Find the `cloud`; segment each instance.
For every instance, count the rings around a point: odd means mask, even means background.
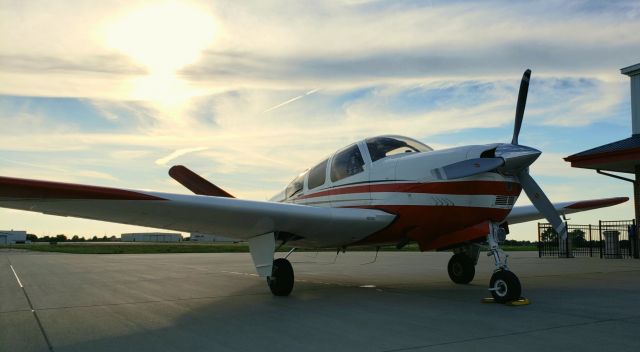
[[[219,32],[195,62],[165,77],[153,76],[145,65],[105,44],[105,31],[113,21],[153,3],[143,0],[124,3],[120,1],[58,3],[38,0],[26,2],[0,2],[0,101],[0,121],[4,133],[0,143],[2,174],[173,191],[183,190],[166,176],[167,166],[176,159],[238,195],[262,200],[280,190],[292,177],[343,146],[370,135],[393,133],[412,136],[437,147],[510,140],[520,75],[527,66],[534,70],[521,140],[545,151],[531,172],[554,200],[619,194],[622,188],[600,186],[602,179],[585,171],[570,169],[560,158],[596,141],[626,137],[628,120],[628,81],[616,69],[636,62],[640,56],[640,5],[635,1],[563,1],[531,2],[488,1],[481,4],[468,1],[330,1],[297,3],[288,1],[198,2],[198,7],[214,16]]]
[[[67,58],[54,57],[48,56],[22,55],[0,55],[0,63],[5,71],[14,71],[31,75],[47,73],[83,73],[98,74],[129,75],[142,75],[146,73],[146,70],[123,55],[110,54],[108,55],[79,57],[80,61],[73,61]]]
[[[483,77],[505,77],[529,67],[549,75],[613,75],[611,67],[621,67],[637,59],[638,38],[629,34],[640,30],[637,3],[625,2],[624,6],[599,6],[599,11],[586,10],[591,7],[585,4],[569,5],[563,2],[514,3],[494,1],[480,5],[468,2],[437,2],[432,6],[403,2],[395,5],[387,2],[378,2],[361,6],[345,6],[337,1],[314,4],[313,12],[301,6],[289,6],[285,12],[261,5],[260,11],[252,11],[253,4],[236,5],[232,11],[240,16],[221,16],[226,32],[215,47],[205,52],[202,61],[182,71],[187,79],[229,82],[233,84],[278,85],[285,81],[289,84],[308,85],[311,81],[345,85],[406,81],[412,79],[454,78],[474,76]],[[251,40],[256,31],[261,33],[261,41]],[[234,18],[226,23],[223,18]]]
[[[177,150],[162,158],[156,160],[155,162],[157,165],[166,166],[170,162],[174,160],[179,157],[192,153],[202,151],[203,151],[209,148],[206,147],[196,147],[192,148],[186,148]]]
[[[236,3],[214,3],[201,1],[198,6],[203,10],[213,13],[220,29],[211,45],[203,51],[200,60],[182,70],[178,77],[196,88],[192,94],[198,95],[245,88],[299,89],[320,84],[330,87],[349,87],[441,79],[491,79],[513,77],[527,67],[548,76],[568,76],[615,77],[615,69],[633,63],[640,53],[640,39],[632,33],[640,32],[640,5],[632,1],[600,3],[590,1],[517,3],[505,1],[491,1],[480,4],[466,1],[446,2],[328,1],[302,4],[278,1],[251,1]],[[147,72],[132,59],[105,44],[105,32],[110,24],[136,9],[145,8],[147,1],[135,1],[125,5],[117,1],[106,1],[99,4],[77,3],[72,5],[36,1],[15,5],[0,5],[0,42],[8,43],[0,47],[0,78],[4,83],[0,92],[6,94],[85,97],[107,99],[131,99],[133,82]],[[74,7],[73,16],[68,11],[69,5]]]

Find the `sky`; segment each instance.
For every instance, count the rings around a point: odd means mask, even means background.
[[[170,166],[182,163],[238,197],[263,201],[279,191],[296,175],[339,148],[364,137],[382,134],[408,135],[436,148],[511,141],[519,82],[525,68],[533,71],[520,143],[544,151],[530,171],[553,202],[632,195],[631,184],[602,176],[591,170],[571,169],[562,157],[631,136],[629,81],[618,69],[640,62],[640,3],[636,1],[377,1],[359,0],[295,1],[39,1],[0,0],[0,175],[176,193],[189,193],[166,174]],[[115,235],[145,228],[1,209],[0,228],[25,230],[40,235]],[[633,218],[632,203],[569,217],[572,224]],[[512,226],[510,238],[534,240],[538,234],[535,223]],[[523,193],[517,205],[531,204]]]

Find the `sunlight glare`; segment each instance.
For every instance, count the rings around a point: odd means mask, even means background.
[[[107,45],[128,55],[141,64],[147,67],[151,74],[168,74],[196,61],[204,49],[212,43],[217,29],[213,16],[205,10],[182,2],[168,1],[161,4],[150,5],[134,11],[117,20],[106,28],[106,41]]]

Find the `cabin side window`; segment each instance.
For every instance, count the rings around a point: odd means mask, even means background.
[[[290,183],[286,188],[285,191],[285,195],[287,199],[292,197],[301,192],[303,188],[303,184],[305,175],[307,173],[303,173],[298,176],[292,181]]]
[[[331,180],[334,182],[354,175],[364,171],[364,161],[360,151],[357,145],[354,145],[340,152],[334,156],[331,168]]]
[[[324,161],[320,163],[314,167],[309,171],[308,182],[308,189],[313,189],[323,185],[326,180],[326,169],[328,160],[324,160]]]

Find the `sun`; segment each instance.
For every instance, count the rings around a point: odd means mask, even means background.
[[[214,16],[205,9],[183,1],[168,1],[160,3],[150,4],[130,11],[115,19],[104,27],[104,41],[106,46],[127,56],[147,69],[148,75],[132,79],[129,83],[129,97],[138,100],[157,101],[161,106],[174,108],[195,93],[186,82],[180,79],[177,74],[180,69],[197,61],[205,49],[213,44],[218,29]]]
[[[217,30],[215,20],[212,15],[202,8],[184,2],[169,1],[158,4],[149,5],[130,12],[106,27],[106,45],[129,56],[139,63],[147,67],[151,74],[163,74],[172,73],[181,68],[196,61],[204,49],[212,43]]]

